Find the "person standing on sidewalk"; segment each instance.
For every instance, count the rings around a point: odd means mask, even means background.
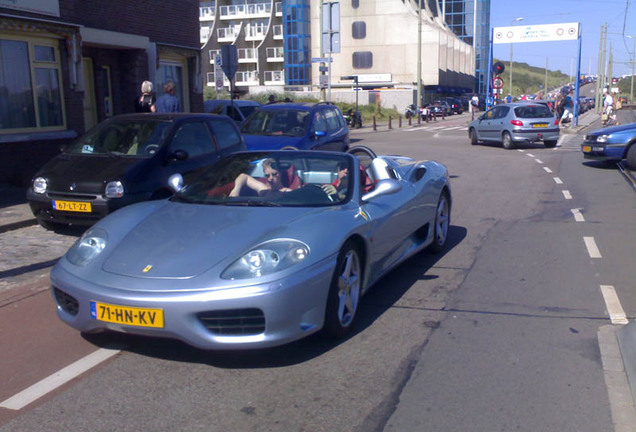
[[[179,101],[175,94],[176,93],[174,84],[170,81],[164,85],[163,90],[164,94],[157,99],[155,104],[156,112],[159,113],[180,112],[180,106]]]
[[[477,111],[479,103],[479,99],[477,95],[473,94],[469,104],[469,108],[471,115],[471,120],[475,120],[475,112]]]

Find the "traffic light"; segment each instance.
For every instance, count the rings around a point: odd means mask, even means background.
[[[495,75],[499,75],[503,73],[505,69],[505,67],[503,63],[501,62],[496,62],[493,66],[493,71]]]

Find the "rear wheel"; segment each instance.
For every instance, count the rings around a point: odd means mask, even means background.
[[[636,170],[636,142],[629,147],[626,158],[628,167],[633,170]]]
[[[505,149],[512,149],[514,146],[514,144],[511,136],[509,132],[504,132],[502,136],[502,140],[503,146]]]
[[[343,246],[338,255],[336,267],[332,280],[328,296],[325,317],[325,324],[324,328],[327,334],[333,337],[341,338],[345,336],[350,332],[358,307],[361,294],[361,285],[362,280],[361,271],[361,264],[359,250],[353,241],[348,240]]]
[[[552,140],[548,141],[544,141],[544,146],[547,148],[552,148],[556,147],[557,143],[557,140]]]
[[[476,145],[478,144],[478,140],[477,135],[475,129],[470,129],[469,134],[471,145]]]

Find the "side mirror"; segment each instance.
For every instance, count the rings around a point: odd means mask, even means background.
[[[402,190],[402,185],[397,180],[393,179],[383,179],[378,182],[375,187],[371,192],[364,194],[361,198],[363,202],[367,202],[372,200],[378,197],[397,193]]]
[[[180,149],[173,152],[171,156],[174,160],[182,161],[187,160],[189,156],[187,151],[183,150]]]
[[[170,176],[168,180],[168,186],[175,192],[179,192],[183,189],[184,185],[183,186],[184,181],[182,175],[177,173]]]

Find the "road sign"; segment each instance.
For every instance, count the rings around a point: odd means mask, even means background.
[[[238,68],[238,58],[237,49],[235,45],[223,45],[221,48],[221,52],[222,62],[221,66],[225,74],[230,81],[232,81],[236,72]]]
[[[493,88],[498,89],[502,89],[504,84],[504,83],[503,79],[499,76],[495,76],[493,79]]]
[[[312,63],[326,63],[333,62],[333,58],[325,57],[315,57],[311,59]]]

